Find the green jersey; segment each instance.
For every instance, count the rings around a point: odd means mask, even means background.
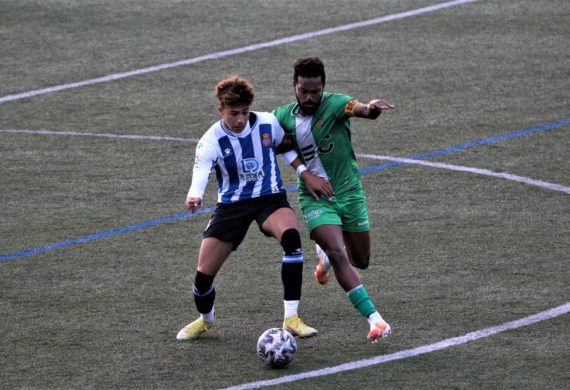
[[[342,94],[336,94],[324,92],[319,108],[313,116],[304,116],[300,113],[298,103],[294,102],[277,108],[273,111],[286,133],[292,134],[295,147],[308,169],[314,174],[329,180],[333,188],[334,194],[338,195],[356,189],[360,183],[357,163],[351,141],[350,123],[349,119],[352,114],[352,109],[357,102],[353,97]],[[306,192],[303,181],[299,179],[299,187],[300,193]]]

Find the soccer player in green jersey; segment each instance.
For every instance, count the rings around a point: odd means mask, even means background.
[[[299,178],[299,200],[303,216],[311,237],[316,242],[318,264],[314,275],[320,284],[326,284],[329,278],[328,273],[332,267],[337,280],[358,312],[367,318],[370,326],[368,340],[373,343],[391,333],[390,326],[377,311],[361,281],[360,276],[355,268],[367,269],[370,257],[370,243],[369,220],[365,194],[359,176],[358,167],[351,142],[350,117],[377,119],[383,110],[395,108],[393,104],[380,99],[371,100],[367,105],[348,95],[325,92],[325,71],[323,61],[318,56],[297,59],[294,64],[293,84],[296,101],[284,106],[276,108],[274,112],[285,132],[291,135],[292,144],[305,162],[296,169],[299,176],[306,169],[315,175],[327,179],[332,186],[332,193],[324,193],[318,200],[311,196],[303,180]]]

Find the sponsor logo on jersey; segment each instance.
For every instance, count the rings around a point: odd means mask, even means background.
[[[257,172],[239,173],[240,180],[242,180],[248,182],[254,182],[264,177],[264,174],[263,171],[261,171]]]
[[[316,209],[308,212],[305,216],[306,221],[308,222],[313,220],[321,216],[323,213],[322,209]]]
[[[246,158],[242,160],[242,167],[244,172],[255,172],[259,170],[260,164],[255,158]]]

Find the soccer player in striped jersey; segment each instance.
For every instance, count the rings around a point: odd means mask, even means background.
[[[213,169],[216,174],[218,189],[218,199],[216,207],[203,236],[199,252],[197,269],[193,285],[193,293],[196,307],[200,317],[180,330],[177,335],[178,341],[197,338],[213,326],[215,317],[214,302],[216,293],[214,279],[221,267],[232,251],[236,250],[244,238],[251,223],[255,220],[263,234],[276,238],[283,248],[281,275],[284,291],[284,316],[283,327],[298,337],[310,337],[317,334],[317,330],[305,324],[297,314],[301,295],[303,256],[296,215],[289,205],[277,162],[276,148],[284,139],[284,131],[271,113],[249,111],[254,98],[254,89],[248,81],[235,75],[217,83],[215,90],[219,103],[218,110],[221,120],[212,125],[199,141],[196,150],[192,181],[185,203],[187,209],[194,212],[202,205],[202,198]],[[303,176],[315,189],[312,195],[317,196],[315,191],[333,194],[328,182],[305,171]],[[290,151],[283,154],[284,159],[295,168],[301,164],[296,152]]]
[[[304,180],[299,180],[299,199],[303,215],[311,237],[316,243],[318,265],[314,274],[319,284],[326,284],[329,278],[328,273],[332,266],[338,282],[345,291],[354,307],[368,320],[370,327],[367,339],[373,343],[391,333],[391,328],[375,308],[355,268],[365,269],[369,266],[370,250],[369,220],[365,196],[359,176],[358,167],[351,141],[350,117],[376,119],[384,109],[395,108],[391,103],[378,99],[365,104],[348,95],[325,92],[325,71],[323,61],[318,56],[297,59],[294,64],[293,84],[296,101],[277,108],[274,112],[285,132],[291,135],[294,147],[302,156],[304,163],[297,171],[305,169],[331,182],[334,193],[333,197],[321,196],[319,200],[311,196]]]

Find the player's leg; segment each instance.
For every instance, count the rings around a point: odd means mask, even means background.
[[[361,232],[347,232],[343,231],[343,241],[351,264],[355,267],[361,269],[365,269],[369,267],[370,251],[370,235],[369,231]],[[319,284],[324,285],[329,282],[329,272],[332,267],[329,259],[325,251],[317,244],[315,244],[316,252],[317,264],[314,275]]]
[[[180,330],[177,335],[177,340],[185,340],[197,338],[211,328],[214,322],[214,304],[216,292],[214,282],[215,277],[224,262],[229,256],[232,251],[234,246],[232,243],[223,241],[213,237],[206,237],[202,240],[199,254],[198,265],[193,285],[193,292],[195,304],[200,317]]]
[[[262,231],[266,232],[276,238],[283,248],[283,253],[281,271],[281,275],[284,291],[284,318],[283,327],[298,337],[311,337],[317,335],[317,330],[305,324],[300,318],[298,314],[298,309],[301,297],[303,264],[304,259],[300,236],[297,226],[297,218],[293,210],[288,207],[281,207],[270,214],[263,222],[261,226]]]
[[[344,245],[343,234],[340,226],[325,224],[314,228],[311,232],[311,237],[325,253],[334,271],[336,279],[344,290],[348,292],[355,287],[360,284],[360,277],[351,265],[349,259],[348,254]]]
[[[345,197],[338,198],[338,210],[342,220],[343,240],[351,263],[355,268],[364,269],[368,268],[370,259],[370,233],[369,229],[370,225],[368,211],[366,204],[366,198],[361,188]]]
[[[340,227],[342,223],[341,219],[337,211],[337,205],[336,201],[321,199],[316,200],[309,196],[301,196],[299,200],[306,225],[309,232],[313,232],[316,228],[324,225],[329,226],[340,234]],[[317,262],[314,274],[315,278],[319,284],[324,285],[329,282],[329,274],[332,267],[326,251],[312,235],[311,238],[315,241],[316,257]],[[334,250],[331,243],[328,244],[329,250]],[[342,245],[342,235],[338,240]]]
[[[314,229],[311,233],[312,238],[324,249],[328,256],[335,273],[337,280],[346,293],[348,298],[357,311],[362,315],[367,318],[370,328],[368,340],[374,344],[379,338],[387,337],[391,332],[390,326],[385,322],[376,309],[365,287],[361,282],[360,276],[351,264],[349,260],[347,251],[343,242],[343,235],[340,226],[332,225],[321,225]]]
[[[351,264],[355,267],[361,269],[365,269],[369,266],[371,242],[370,241],[370,232],[368,231],[363,231],[353,232],[343,231],[343,239]]]
[[[199,253],[197,270],[193,286],[194,301],[200,317],[179,331],[177,340],[185,340],[197,338],[213,326],[215,292],[214,279],[221,267],[232,251],[237,249],[245,236],[253,217],[248,210],[248,205],[239,202],[234,204],[217,206],[215,211],[203,235]]]

